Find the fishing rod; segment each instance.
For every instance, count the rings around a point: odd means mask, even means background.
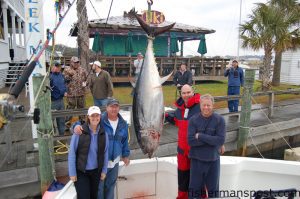
[[[32,61],[30,60],[33,58],[34,54],[32,54],[24,70],[15,84],[9,91],[8,93],[4,93],[0,94],[0,130],[2,127],[4,123],[5,125],[7,119],[10,120],[15,113],[18,112],[24,112],[24,106],[14,104],[13,100],[10,99],[13,95],[15,99],[18,97],[25,85],[33,71],[38,62],[38,61],[42,54],[48,46],[53,36],[61,24],[63,20],[70,10],[72,6],[76,0],[73,0],[71,4],[68,0],[63,0],[67,5],[68,7],[65,13],[61,16],[60,17],[59,21],[54,28],[47,36],[47,38],[42,47]],[[33,120],[39,119],[38,118],[39,113],[34,113],[34,119],[36,115],[36,119]],[[36,50],[39,48],[42,42],[40,40],[37,46]]]
[[[72,3],[68,2],[68,7],[65,13],[61,16],[59,21],[54,28],[49,34],[49,35],[41,48],[38,53],[35,57],[25,69],[22,73],[20,77],[13,88],[12,87],[11,91],[8,93],[16,98],[18,97],[25,85],[28,80],[29,77],[32,73],[40,57],[45,50],[48,46],[50,41],[51,41],[52,37],[55,33],[61,24],[63,20],[76,0],[73,0]]]

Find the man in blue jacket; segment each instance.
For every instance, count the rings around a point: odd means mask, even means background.
[[[196,114],[190,119],[188,127],[188,143],[190,147],[190,151],[189,156],[191,160],[190,176],[189,191],[189,199],[199,198],[204,194],[201,188],[204,187],[206,188],[208,194],[208,198],[215,198],[219,197],[219,187],[220,165],[220,153],[219,148],[224,144],[225,140],[225,122],[224,118],[220,115],[213,112],[214,99],[210,94],[206,94],[201,96],[200,101],[200,106],[201,112],[198,114]]]
[[[227,67],[224,73],[224,77],[228,77],[228,95],[239,95],[240,93],[240,87],[244,85],[244,76],[242,68],[241,69],[238,65],[238,61],[237,60],[233,60],[232,62],[232,66],[231,67]],[[228,106],[229,112],[238,112],[239,100],[228,100]]]
[[[65,79],[61,72],[61,67],[60,63],[56,62],[51,71],[50,76],[51,97],[51,109],[54,110],[65,110],[64,103],[63,97],[66,95],[66,90]],[[60,136],[62,136],[64,135],[65,127],[65,118],[63,117],[57,117],[56,120],[58,131]]]
[[[115,99],[109,99],[107,105],[106,110],[101,118],[101,124],[104,127],[105,131],[108,135],[109,140],[108,155],[108,166],[107,173],[106,177],[104,181],[100,181],[98,198],[113,199],[114,197],[114,191],[118,175],[119,161],[123,161],[126,166],[129,165],[130,161],[129,157],[130,153],[128,142],[128,125],[119,113],[120,110],[119,101]],[[82,126],[76,125],[74,128],[74,133],[81,134],[82,130]]]

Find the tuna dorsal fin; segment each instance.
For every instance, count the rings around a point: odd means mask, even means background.
[[[163,83],[169,79],[173,72],[173,71],[168,75],[166,76],[161,78],[160,81],[161,86]]]
[[[167,26],[159,27],[153,27],[149,25],[142,19],[136,14],[138,13],[134,13],[135,18],[136,18],[140,25],[147,34],[152,37],[156,37],[158,35],[168,31],[176,24],[174,23],[173,23]]]

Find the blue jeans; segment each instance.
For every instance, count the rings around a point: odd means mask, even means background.
[[[239,100],[229,100],[228,102],[228,106],[229,112],[238,112]],[[228,89],[228,95],[239,95],[240,93],[240,87],[238,86],[229,86]]]
[[[93,98],[94,100],[94,105],[99,107],[104,106],[106,106],[108,102],[108,99],[99,99]]]
[[[64,135],[65,127],[65,118],[63,117],[59,117],[55,119],[57,120],[56,121],[58,130],[60,136],[63,136]],[[54,110],[64,110],[65,108],[63,99],[58,99],[60,100],[55,100],[51,102],[51,109]]]
[[[119,164],[116,164],[114,168],[108,168],[106,177],[104,181],[100,180],[98,191],[98,199],[114,199],[114,191],[118,175]]]

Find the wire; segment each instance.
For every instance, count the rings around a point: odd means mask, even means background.
[[[111,8],[112,8],[113,0],[111,0],[111,2],[109,10],[105,24],[104,30],[106,28],[109,16],[110,16]]]
[[[100,18],[101,18],[94,6],[91,0],[88,1],[91,3],[91,4],[94,11],[100,20]]]

